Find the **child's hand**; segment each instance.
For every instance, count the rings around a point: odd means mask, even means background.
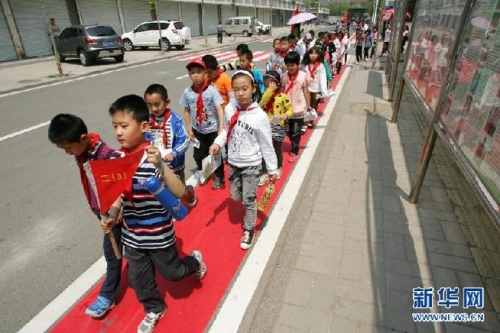
[[[223,127],[220,127],[217,133],[218,133],[219,136],[222,132],[223,130]]]
[[[103,233],[107,234],[110,233],[112,228],[117,224],[117,219],[115,218],[110,217],[106,218],[103,218],[101,221],[100,225],[103,232]]]
[[[209,154],[212,155],[217,154],[220,150],[220,146],[217,144],[212,144],[209,149]]]
[[[168,162],[172,162],[174,159],[175,158],[173,154],[170,153],[168,154],[164,157],[164,160]]]
[[[284,114],[280,116],[280,120],[282,121],[286,121],[288,119],[288,115],[286,114]]]
[[[196,138],[192,130],[190,129],[188,129],[187,132],[187,134],[190,140],[194,140],[192,141],[196,140]]]
[[[163,162],[159,148],[156,147],[152,145],[148,146],[145,150],[147,154],[147,162],[154,164],[157,169],[161,169]]]
[[[276,174],[270,174],[268,175],[269,177],[269,181],[270,183],[274,183],[276,180]]]

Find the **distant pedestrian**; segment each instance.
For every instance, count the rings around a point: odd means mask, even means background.
[[[223,38],[224,28],[221,21],[219,21],[219,24],[217,26],[217,43],[223,43]]]
[[[56,23],[54,18],[51,18],[50,21],[50,28],[49,37],[50,35],[50,31],[54,37],[58,37],[59,36],[61,31],[57,24]]]

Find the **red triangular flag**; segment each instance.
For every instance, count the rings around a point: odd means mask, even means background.
[[[140,153],[132,153],[121,158],[106,160],[89,161],[84,164],[84,168],[90,184],[99,204],[101,216],[105,214],[120,195],[123,193],[127,186],[131,186],[132,179],[144,155]]]
[[[299,6],[299,4],[297,4],[296,8],[293,13],[292,16],[294,16],[300,13]],[[293,33],[295,26],[295,24],[291,25],[291,33]],[[296,37],[300,38],[300,33],[299,36]]]

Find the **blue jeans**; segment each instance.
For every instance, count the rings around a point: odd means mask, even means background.
[[[106,260],[107,265],[106,272],[106,276],[100,290],[99,295],[105,297],[113,302],[115,300],[121,278],[122,259],[117,259],[114,251],[112,245],[109,235],[105,234],[103,238],[103,250],[104,256]],[[116,241],[120,253],[122,253],[122,244],[121,240],[122,228],[121,223],[113,227],[112,232]],[[100,216],[96,214],[98,217],[100,222]]]

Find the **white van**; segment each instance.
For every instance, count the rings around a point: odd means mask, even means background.
[[[254,23],[254,18],[251,16],[240,16],[236,17],[232,17],[226,20],[224,27],[224,31],[227,36],[231,36],[233,34],[241,34],[245,37],[249,37],[253,35],[252,34],[257,32],[256,27]]]

